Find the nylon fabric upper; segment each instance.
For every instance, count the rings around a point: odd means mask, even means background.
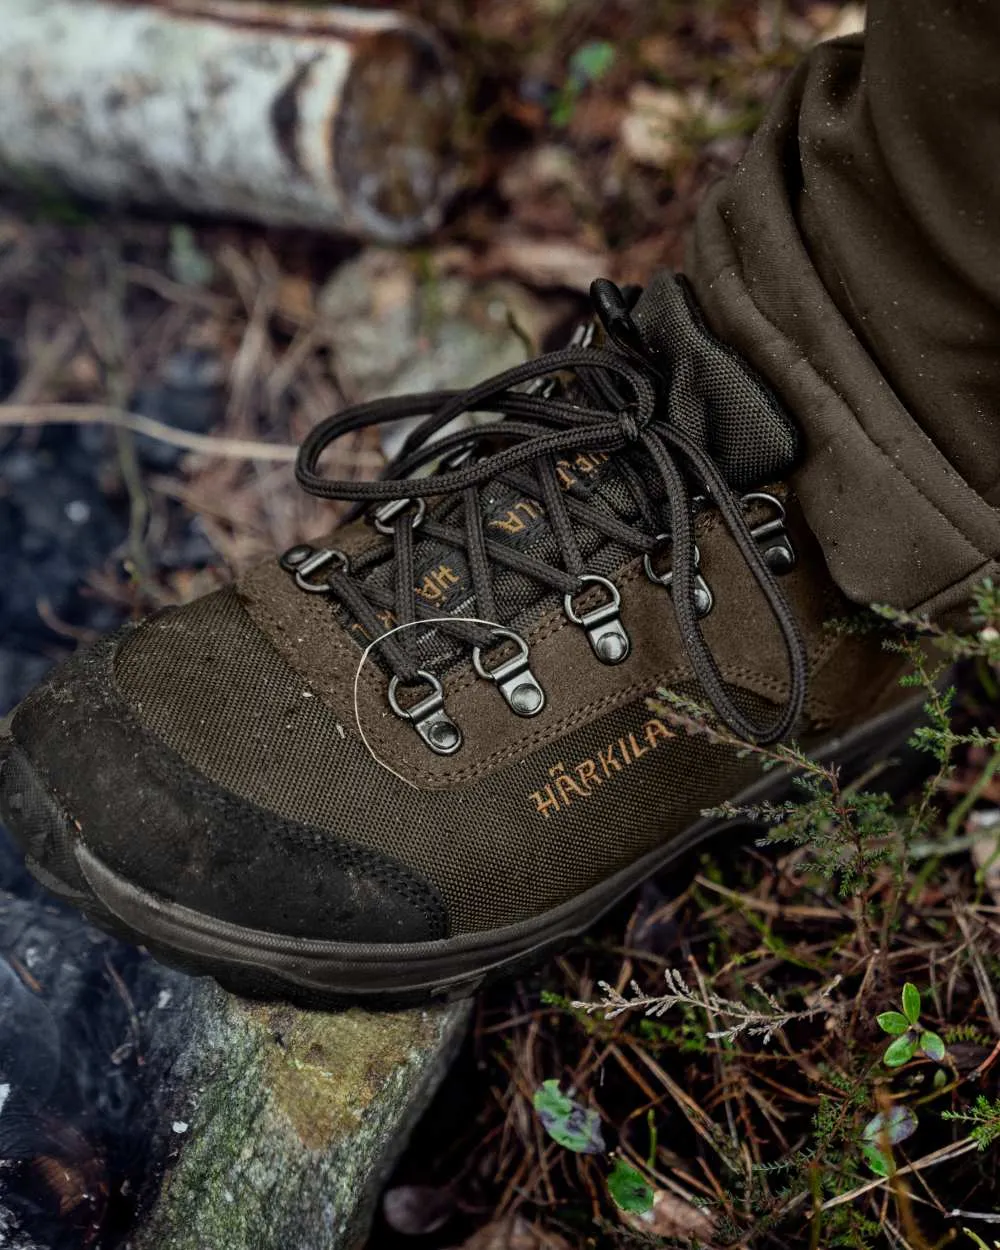
[[[493,928],[527,919],[598,882],[691,823],[727,782],[732,789],[759,774],[755,763],[696,737],[659,738],[651,754],[643,727],[652,715],[642,698],[598,719],[533,755],[529,769],[520,761],[494,771],[478,782],[448,791],[414,791],[373,760],[352,726],[341,723],[275,650],[242,609],[236,590],[228,589],[154,618],[124,639],[114,668],[117,685],[141,721],[210,780],[278,815],[327,831],[330,836],[386,853],[436,883],[447,903],[452,934]],[[583,801],[569,789],[570,802],[546,814],[538,810],[558,765],[579,785],[578,761],[596,759],[612,747],[615,771]],[[746,693],[747,704],[758,711],[763,701]],[[638,753],[632,750],[628,734],[635,734]]]

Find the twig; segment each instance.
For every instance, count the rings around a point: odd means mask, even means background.
[[[947,841],[956,837],[975,805],[989,787],[1000,765],[1000,751],[994,751],[982,772],[953,810],[948,820],[944,833],[944,840]]]
[[[732,1142],[738,1153],[740,1147],[740,1137],[737,1127],[728,1092],[725,1088],[725,1071],[721,1048],[713,1057],[713,1065],[715,1069],[717,1084],[723,1091],[723,1103]],[[700,969],[695,959],[689,955],[689,964],[697,981],[702,1003],[704,1004],[711,1032],[705,1036],[718,1038],[723,1032],[717,1028],[717,1019],[713,1006],[713,1000]]]
[[[752,987],[765,999],[771,1011],[764,1012],[704,990],[700,997],[692,992],[678,971],[668,967],[663,973],[669,992],[660,996],[644,994],[634,980],[630,986],[632,997],[628,998],[605,981],[599,981],[598,986],[604,996],[600,1002],[573,1001],[572,1006],[587,1013],[602,1012],[605,1020],[611,1020],[625,1012],[638,1009],[646,1016],[659,1017],[678,1004],[702,1008],[712,1020],[715,1015],[735,1022],[729,1027],[721,1030],[713,1029],[705,1034],[706,1038],[732,1042],[744,1032],[753,1037],[761,1037],[765,1046],[771,1039],[772,1035],[793,1021],[809,1020],[821,1013],[832,1014],[839,1006],[829,998],[842,979],[839,975],[819,991],[815,1005],[805,1011],[795,1012],[784,1010],[774,997],[758,984],[752,983]]]
[[[893,1174],[896,1177],[919,1171],[920,1169],[956,1158],[971,1151],[979,1149],[978,1143],[971,1139],[965,1139],[964,1141],[941,1148],[910,1164],[896,1170]],[[820,1209],[824,1211],[849,1202],[871,1191],[889,1183],[890,1177],[880,1177],[849,1192],[827,1200]]]
[[[54,404],[20,405],[0,405],[0,426],[35,426],[55,424],[102,425],[128,429],[190,452],[230,459],[293,462],[298,454],[297,445],[211,436],[178,430],[157,420],[116,407],[94,404]]]
[[[978,988],[979,988],[986,1014],[995,1033],[1000,1035],[1000,1009],[990,976],[984,964],[966,915],[961,907],[955,906],[954,911],[955,919],[967,943],[970,961]]]
[[[127,403],[131,388],[128,339],[125,316],[126,285],[122,273],[122,253],[119,239],[103,238],[99,250],[99,257],[107,279],[97,297],[96,308],[83,310],[81,317],[103,369],[106,393],[112,406],[121,407]],[[131,564],[130,572],[141,588],[152,583],[152,569],[148,549],[148,535],[151,512],[135,445],[134,433],[125,426],[115,426],[115,438],[119,468],[128,498],[129,512],[127,547]]]
[[[7,955],[8,961],[15,971],[20,977],[35,993],[40,994],[44,992],[42,986],[26,966],[15,955]]]
[[[813,919],[824,921],[850,919],[843,909],[785,904],[757,898],[731,890],[698,873],[694,879],[697,884],[718,894],[741,907],[782,918]]]
[[[969,1079],[978,1079],[982,1077],[997,1060],[1000,1056],[1000,1041],[998,1041],[987,1058],[970,1073]]]
[[[43,595],[36,599],[36,609],[40,618],[52,632],[73,641],[87,645],[96,641],[100,636],[100,632],[92,629],[72,626],[58,617],[49,599]]]
[[[129,282],[151,290],[167,302],[172,302],[193,304],[219,314],[229,314],[236,308],[237,302],[233,297],[218,294],[196,287],[174,281],[155,270],[144,266],[126,265],[124,269],[125,278]]]
[[[105,952],[104,959],[104,964],[111,980],[125,1007],[129,1023],[137,1064],[141,1066],[145,1063],[140,1050],[141,1038],[141,1028],[133,1000],[124,981],[110,959],[109,955]]]
[[[1000,1213],[994,1213],[967,1211],[955,1208],[947,1213],[950,1218],[957,1218],[974,1219],[986,1223],[1000,1223]]]
[[[75,347],[80,337],[80,324],[76,319],[62,325],[57,332],[40,346],[37,352],[33,353],[28,369],[10,396],[12,402],[26,404],[34,401],[43,390],[55,371],[60,367]]]

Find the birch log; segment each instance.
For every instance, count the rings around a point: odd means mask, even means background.
[[[405,242],[435,229],[457,177],[452,137],[459,94],[458,76],[444,48],[428,28],[391,12],[234,0],[0,0],[0,180],[24,187],[65,188],[97,199],[249,218],[265,224],[341,230],[389,242]]]

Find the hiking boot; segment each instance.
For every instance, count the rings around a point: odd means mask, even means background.
[[[826,760],[869,762],[905,738],[915,712],[897,688],[899,662],[869,636],[830,631],[828,621],[857,611],[839,594],[784,482],[800,457],[796,428],[749,365],[707,331],[684,281],[664,272],[643,292],[594,283],[595,318],[566,347],[472,388],[358,405],[319,425],[302,445],[297,480],[318,496],[356,501],[356,514],[327,538],[261,564],[233,586],[129,628],[63,663],[15,712],[1,735],[0,811],[41,881],[105,926],[238,991],[317,1003],[401,1004],[473,991],[490,975],[518,970],[565,944],[637,884],[724,826],[706,807],[784,797],[789,777],[707,736],[681,733],[651,701],[664,686],[691,696],[740,739],[767,744],[793,736]],[[382,481],[330,481],[319,470],[323,450],[360,426],[424,415]]]

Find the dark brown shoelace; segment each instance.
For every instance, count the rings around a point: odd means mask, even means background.
[[[607,664],[625,660],[630,642],[618,615],[619,594],[612,582],[589,571],[575,532],[582,526],[648,559],[669,541],[671,553],[669,584],[682,644],[706,696],[723,722],[748,742],[769,743],[788,736],[803,710],[808,662],[797,622],[749,525],[739,496],[732,490],[712,456],[663,412],[664,366],[646,352],[622,291],[602,279],[591,290],[606,336],[605,347],[571,345],[505,371],[468,390],[430,392],[360,403],[318,424],[302,443],[295,473],[301,486],[316,497],[356,501],[359,511],[374,504],[374,524],[391,539],[394,587],[379,587],[363,577],[386,550],[359,557],[353,569],[343,552],[296,547],[281,559],[303,589],[330,594],[345,607],[373,640],[386,634],[384,612],[390,608],[399,626],[433,618],[434,627],[472,649],[477,672],[498,681],[503,664],[488,670],[481,657],[503,639],[518,641],[522,679],[503,690],[513,711],[528,716],[540,710],[545,698],[527,666],[527,645],[513,632],[446,618],[419,600],[415,587],[415,533],[463,552],[470,572],[477,617],[503,624],[510,619],[494,592],[494,568],[510,569],[563,596],[568,616],[587,630],[596,657]],[[757,723],[734,702],[700,627],[706,588],[699,577],[692,482],[724,520],[781,631],[788,662],[790,696],[770,723]],[[424,416],[379,481],[332,480],[319,473],[319,458],[336,440],[362,427]],[[559,565],[485,534],[480,491],[498,479],[537,500],[558,547]],[[408,629],[383,638],[377,649],[392,678],[391,701],[398,714],[415,719],[394,697],[400,685],[428,684],[433,694],[416,705],[429,712],[418,726],[430,747],[447,755],[461,744],[460,732],[443,711],[440,681],[423,668]],[[611,453],[646,528],[639,528],[562,490],[555,465],[560,454]],[[499,420],[440,434],[457,417],[492,412]],[[569,373],[577,380],[572,400],[552,378]],[[579,607],[585,591],[603,595],[598,607]],[[440,507],[458,497],[462,507]],[[438,471],[416,475],[434,463]]]

